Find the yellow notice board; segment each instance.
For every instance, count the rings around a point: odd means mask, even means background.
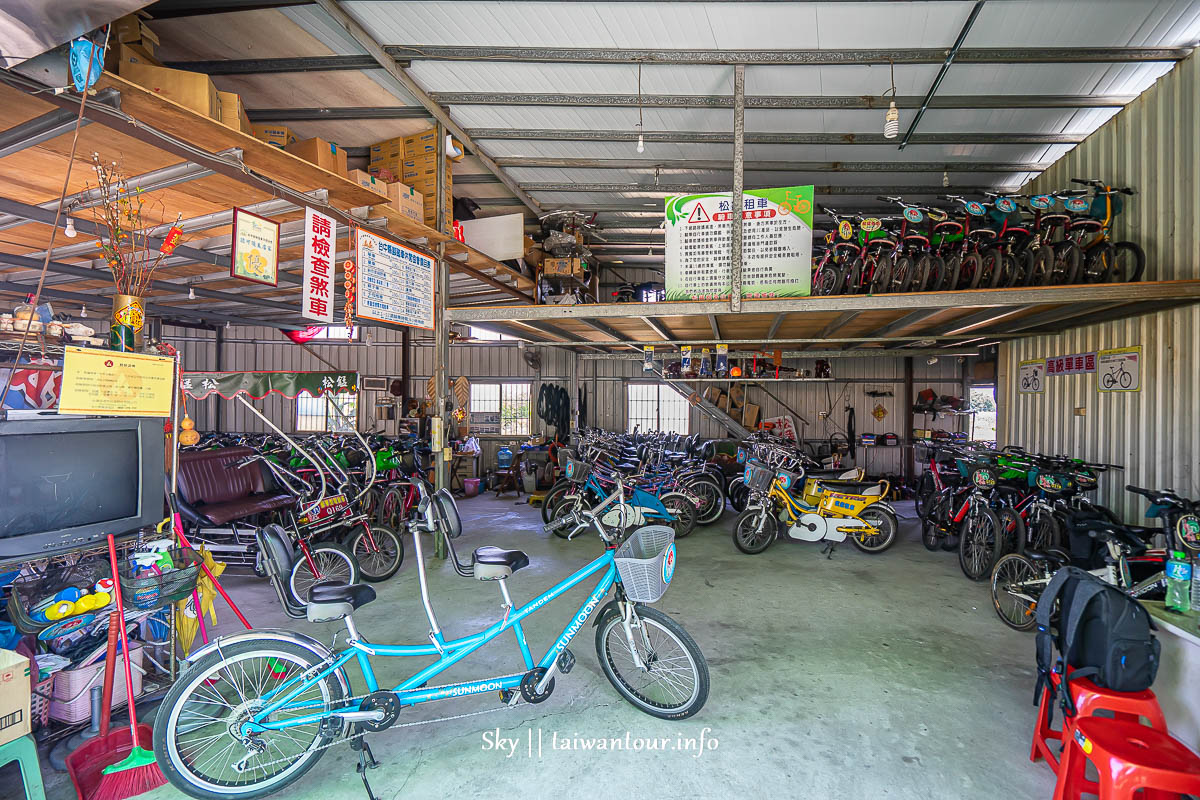
[[[80,414],[114,416],[146,416],[169,417],[171,413],[174,362],[173,358],[67,346],[65,350],[62,382],[58,412],[62,414]]]

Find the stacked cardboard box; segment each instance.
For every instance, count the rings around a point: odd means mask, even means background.
[[[369,170],[372,175],[390,182],[399,180],[423,197],[423,224],[431,226],[436,222],[437,196],[437,129],[429,129],[413,135],[386,140],[373,145],[370,150]],[[452,189],[453,179],[450,164],[447,162],[444,179],[444,192],[448,222],[452,215],[453,196]],[[461,159],[461,145],[457,149]]]
[[[551,276],[573,276],[582,279],[584,272],[584,268],[582,260],[578,258],[545,258],[542,262],[542,271],[544,275]]]
[[[246,112],[243,103],[239,94],[231,92],[218,91],[220,107],[220,120],[224,125],[247,134],[253,135],[254,131]]]
[[[736,383],[731,385],[728,394],[720,393],[717,400],[711,402],[744,427],[751,430],[755,429],[760,422],[761,414],[760,406],[747,401],[745,384]]]
[[[346,177],[352,181],[383,196],[387,197],[387,184],[373,176],[368,172],[357,169],[347,170]]]
[[[155,49],[159,41],[140,16],[132,14],[113,22],[112,35],[116,42],[106,56],[106,69],[161,96],[211,118],[221,121],[221,102],[216,87],[206,74],[165,68],[155,56]]]
[[[287,125],[273,124],[258,124],[252,126],[252,132],[255,137],[282,150],[299,140]]]
[[[285,151],[298,156],[321,168],[339,175],[345,175],[347,171],[347,158],[345,150],[332,143],[317,137],[298,141],[284,147]]]

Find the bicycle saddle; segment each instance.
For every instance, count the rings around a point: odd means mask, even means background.
[[[520,569],[529,565],[529,558],[524,552],[517,550],[507,550],[492,546],[486,546],[475,549],[472,557],[473,569],[473,576],[479,580],[495,580],[507,578]]]
[[[365,584],[347,584],[331,581],[324,581],[312,586],[308,594],[308,604],[304,610],[309,622],[330,622],[350,616],[354,610],[376,599],[376,590]]]

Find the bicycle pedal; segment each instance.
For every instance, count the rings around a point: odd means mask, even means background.
[[[564,649],[558,658],[558,667],[560,674],[569,674],[576,662],[575,655],[567,648]]]

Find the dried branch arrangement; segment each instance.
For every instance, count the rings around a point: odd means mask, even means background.
[[[117,293],[143,297],[150,291],[155,271],[166,257],[173,252],[181,237],[180,214],[164,237],[150,236],[156,225],[146,226],[142,213],[163,208],[162,202],[144,193],[140,187],[130,188],[117,163],[103,164],[98,153],[93,153],[92,160],[97,183],[87,187],[100,203],[91,210],[100,229],[97,244],[109,266]],[[161,238],[161,247],[153,244]]]

